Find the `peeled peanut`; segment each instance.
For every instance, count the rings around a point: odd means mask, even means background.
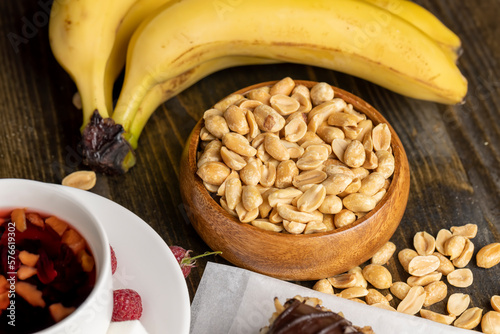
[[[230,130],[231,130],[242,135],[246,135],[249,131],[249,126],[246,115],[247,110],[239,107],[235,105],[230,105],[224,113],[224,117]]]
[[[371,261],[372,264],[376,264],[383,265],[387,263],[392,257],[395,251],[396,251],[396,247],[395,244],[389,241],[390,242],[387,242],[372,256]]]
[[[458,316],[462,314],[469,306],[470,302],[470,297],[468,294],[458,293],[453,293],[455,294],[450,295],[448,299],[447,306],[447,310],[450,315]]]
[[[423,287],[419,286],[411,287],[404,299],[400,303],[397,308],[397,311],[403,313],[413,315],[419,312],[423,305],[425,301],[426,293]]]
[[[482,317],[481,324],[481,328],[483,333],[488,334],[500,334],[500,312],[493,311],[489,311]]]
[[[413,241],[414,247],[418,254],[421,255],[432,255],[435,249],[435,240],[433,236],[426,232],[419,232],[415,234]]]
[[[219,162],[207,162],[200,167],[197,171],[197,175],[204,181],[210,184],[215,185],[221,185],[230,173],[230,168],[223,163]]]
[[[466,243],[466,238],[462,236],[452,236],[452,237],[448,239],[445,243],[444,247],[445,251],[445,254],[449,256],[450,260],[453,260],[462,254],[463,251]]]
[[[447,325],[451,325],[456,318],[454,316],[437,313],[429,310],[424,309],[420,309],[420,316],[423,318],[430,320]]]
[[[482,309],[481,309],[477,307],[474,307],[467,310],[458,318],[457,318],[453,324],[456,328],[457,327],[465,329],[472,329],[476,327],[481,322],[482,314]]]
[[[252,185],[247,185],[242,187],[241,203],[242,203],[244,207],[247,211],[251,211],[258,208],[263,202],[263,199],[261,194],[257,187]]]
[[[391,293],[399,299],[402,300],[404,299],[411,288],[407,283],[403,282],[394,282],[392,286],[390,288]]]
[[[454,266],[458,268],[462,268],[468,265],[473,255],[474,249],[474,245],[467,237],[466,240],[464,248],[461,254],[456,258],[452,261]]]
[[[365,297],[365,300],[369,306],[370,305],[381,303],[384,304],[389,305],[389,302],[384,295],[377,290],[375,289],[368,289],[368,293]]]
[[[500,296],[496,295],[492,296],[490,301],[492,308],[496,311],[500,312]]]
[[[328,280],[326,279],[320,279],[314,284],[313,289],[314,290],[325,293],[334,295],[334,290],[332,286]]]
[[[476,256],[477,265],[482,268],[490,268],[500,263],[500,243],[492,243],[481,248],[478,252]]]
[[[429,284],[424,287],[426,294],[425,300],[423,305],[424,307],[428,307],[445,299],[447,295],[447,286],[445,282],[441,281],[437,281]]]
[[[447,275],[454,270],[455,270],[455,268],[452,262],[446,257],[440,253],[438,252],[434,252],[433,255],[439,258],[440,264],[438,268],[435,270],[441,273],[445,276]]]
[[[414,257],[418,256],[418,253],[411,249],[407,248],[402,250],[398,253],[398,258],[400,262],[400,263],[405,271],[408,272],[408,266],[410,262]]]
[[[374,264],[369,264],[363,268],[363,275],[365,279],[377,289],[385,289],[389,288],[392,284],[392,276],[387,268],[380,265]]]
[[[411,259],[408,265],[408,271],[411,275],[416,276],[423,276],[435,271],[436,271],[440,264],[439,258],[433,255],[423,256],[419,255]]]
[[[251,146],[248,140],[244,136],[237,133],[230,132],[225,134],[222,138],[222,142],[224,146],[225,146],[232,151],[237,153],[243,156],[250,157],[255,156],[257,150]]]
[[[435,245],[438,252],[446,256],[447,254],[445,250],[445,244],[449,238],[450,239],[453,235],[450,231],[445,229],[441,229],[438,233],[436,237],[436,243]]]
[[[323,82],[321,82],[316,84],[311,88],[310,93],[310,97],[314,105],[318,105],[326,101],[331,101],[334,97],[334,92],[330,84]]]
[[[358,276],[354,273],[344,273],[331,277],[328,278],[329,283],[335,288],[340,289],[344,289],[356,286]]]
[[[347,196],[343,199],[343,203],[346,208],[354,212],[368,212],[372,210],[376,205],[376,201],[373,197],[359,193],[354,193]]]
[[[458,235],[463,236],[469,239],[471,239],[475,237],[477,233],[477,225],[475,224],[465,224],[467,225],[459,226],[454,226],[450,228],[451,233],[454,235]]]
[[[324,186],[320,184],[313,185],[299,197],[297,202],[297,206],[300,211],[307,212],[311,212],[319,208],[321,204],[322,204],[324,200],[326,195],[326,191]]]
[[[467,268],[463,268],[461,269],[457,269],[447,275],[447,277],[448,283],[456,287],[459,287],[464,288],[469,286],[472,285],[473,281],[473,275],[471,270]]]

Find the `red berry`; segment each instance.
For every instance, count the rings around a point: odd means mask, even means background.
[[[192,268],[196,266],[196,262],[195,259],[209,255],[215,254],[219,254],[222,252],[208,252],[191,258],[189,254],[192,250],[186,250],[179,246],[170,246],[170,249],[174,255],[181,268],[184,278],[187,278],[190,273]]]
[[[122,321],[135,320],[139,320],[142,314],[142,301],[140,296],[135,290],[129,289],[119,289],[113,291],[114,303],[113,308],[112,321],[117,322]]]
[[[116,271],[117,267],[117,261],[116,256],[114,250],[110,244],[111,258],[111,263],[112,273],[113,275]]]

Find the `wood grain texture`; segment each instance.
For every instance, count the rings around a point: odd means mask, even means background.
[[[179,164],[185,141],[203,112],[222,97],[238,89],[252,84],[289,77],[327,82],[359,96],[379,110],[395,129],[404,145],[410,165],[411,189],[406,211],[400,226],[391,239],[399,250],[412,246],[413,235],[420,230],[436,235],[440,229],[471,223],[478,224],[479,234],[473,241],[477,250],[488,243],[500,241],[500,57],[499,24],[500,4],[499,0],[464,1],[444,0],[438,1],[420,0],[416,1],[433,12],[463,40],[463,52],[458,64],[469,82],[469,91],[464,105],[448,106],[406,98],[365,81],[341,73],[307,66],[288,64],[240,67],[214,73],[161,106],[148,123],[139,142],[137,165],[127,175],[111,178],[99,175],[97,186],[93,191],[113,200],[134,212],[152,226],[168,244],[177,244],[193,250],[194,255],[202,253],[209,248],[197,234],[187,218],[183,209],[179,187]],[[60,183],[62,177],[72,171],[85,168],[76,149],[81,121],[81,112],[75,109],[71,102],[76,86],[53,58],[48,42],[47,24],[42,21],[46,1],[0,1],[0,178],[13,177]],[[449,288],[449,293],[464,292],[471,294],[472,304],[490,311],[489,298],[499,292],[500,265],[487,270],[476,267],[474,258],[469,266],[474,274],[474,284],[467,289]],[[207,260],[201,259],[187,280],[190,294],[193,299]],[[408,276],[394,257],[388,264],[395,280],[406,280]],[[438,303],[430,308],[444,313],[444,303]],[[28,31],[26,22],[37,23],[35,31]],[[11,41],[15,34],[24,41],[17,45]],[[222,257],[215,257],[208,260],[227,263]],[[308,287],[315,282],[301,282]]]

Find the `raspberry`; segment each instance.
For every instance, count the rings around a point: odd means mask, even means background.
[[[117,322],[122,321],[135,320],[139,320],[142,314],[142,301],[140,296],[135,290],[129,289],[119,289],[113,291],[114,303],[113,308],[112,321]]]
[[[116,256],[114,250],[110,244],[111,258],[111,263],[112,273],[113,275],[116,271],[117,267],[117,261]]]
[[[196,262],[195,259],[209,255],[218,254],[222,253],[220,251],[216,252],[206,252],[203,254],[194,257],[190,257],[189,252],[190,254],[191,250],[186,250],[179,246],[171,246],[169,247],[180,266],[183,274],[186,279],[190,273],[192,268],[196,266]]]

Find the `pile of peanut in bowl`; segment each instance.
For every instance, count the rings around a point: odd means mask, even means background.
[[[309,87],[288,77],[271,85],[254,88],[242,94],[235,93],[225,98],[204,112],[197,161],[197,174],[202,180],[205,187],[224,209],[242,223],[248,223],[264,230],[292,234],[307,234],[331,231],[348,226],[374,209],[384,196],[390,184],[395,167],[395,159],[392,151],[390,126],[384,122],[377,124],[344,100],[336,96],[333,87],[325,82],[315,83]]]

